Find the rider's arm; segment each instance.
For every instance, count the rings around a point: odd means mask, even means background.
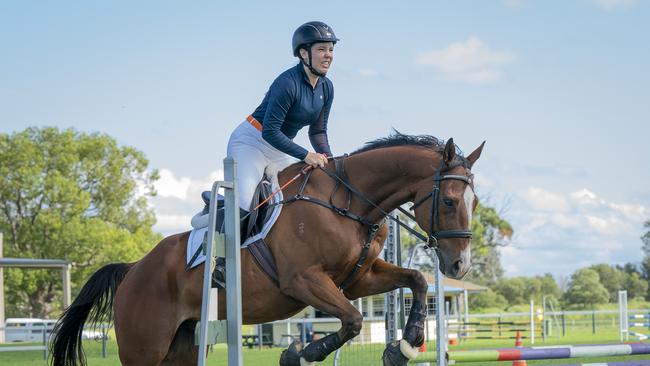
[[[296,87],[293,81],[287,77],[279,77],[273,83],[269,90],[267,109],[263,121],[262,137],[271,145],[277,149],[300,160],[304,159],[308,151],[295,143],[290,139],[281,131],[281,127],[292,104],[295,99]]]
[[[330,81],[324,85],[328,88],[328,99],[322,109],[318,119],[314,123],[310,125],[309,132],[309,139],[315,151],[326,155],[329,157],[333,157],[327,135],[327,125],[332,104],[333,98],[333,88]]]

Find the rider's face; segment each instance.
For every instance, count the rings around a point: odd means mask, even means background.
[[[333,56],[334,44],[331,42],[322,42],[313,44],[311,49],[312,57],[312,65],[315,69],[323,74],[326,74],[330,67],[333,60]],[[301,50],[301,54],[306,61],[308,61],[308,56],[306,51]]]

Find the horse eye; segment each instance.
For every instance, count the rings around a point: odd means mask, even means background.
[[[443,202],[446,206],[451,207],[453,206],[453,200],[448,198],[444,198],[443,201]]]

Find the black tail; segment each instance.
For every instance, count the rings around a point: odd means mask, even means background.
[[[113,300],[118,286],[130,268],[130,264],[122,263],[114,263],[103,267],[93,274],[83,287],[74,301],[64,312],[54,327],[50,348],[52,366],[68,366],[85,365],[86,360],[81,341],[84,324],[88,321],[93,325],[112,321]]]

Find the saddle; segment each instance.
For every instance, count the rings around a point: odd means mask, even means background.
[[[277,179],[277,168],[271,165],[266,167],[265,172],[254,193],[249,212],[240,208],[240,239],[242,246],[249,250],[259,265],[273,280],[277,283],[277,270],[273,256],[263,239],[278,218],[281,207],[281,193],[277,193],[276,201],[271,200],[266,204],[255,210],[259,204],[273,194],[274,188],[278,186]],[[211,191],[204,191],[201,195],[205,207],[191,219],[191,224],[195,231],[207,228],[209,221],[209,208]],[[225,232],[225,197],[218,193],[216,205],[216,220],[215,231],[221,233]],[[215,269],[213,273],[213,287],[225,288],[225,272],[224,268],[225,258],[218,257]],[[191,269],[202,254],[202,250],[201,246],[193,252],[186,266],[186,270]],[[204,235],[203,242],[208,238]]]

